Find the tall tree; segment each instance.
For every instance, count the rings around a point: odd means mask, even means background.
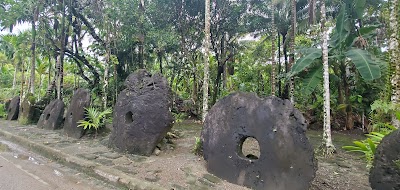
[[[203,106],[202,121],[204,122],[206,115],[208,111],[208,98],[209,78],[209,55],[211,39],[210,28],[211,21],[210,12],[210,0],[206,0],[205,7],[205,27],[204,34],[205,32],[204,51],[204,70],[203,89]]]
[[[276,39],[275,35],[276,35],[275,16],[275,10],[276,6],[274,1],[272,1],[271,10],[271,23],[272,29],[271,34],[271,42],[272,40],[271,47],[271,87],[271,95],[274,96],[276,95],[276,75],[275,71],[276,59],[276,55],[275,50],[276,52],[275,45]]]
[[[322,44],[322,51],[323,73],[323,78],[324,100],[324,118],[323,135],[324,145],[325,145],[324,149],[326,154],[328,155],[332,154],[335,150],[335,148],[332,142],[331,134],[330,101],[329,75],[328,51],[328,33],[326,25],[326,13],[325,0],[320,0],[321,12],[321,28],[322,36],[321,34]]]
[[[391,98],[392,102],[396,104],[400,103],[400,71],[399,48],[399,44],[398,40],[399,36],[398,23],[398,13],[399,9],[398,0],[391,0],[390,3],[390,18],[389,25],[390,29],[389,50],[390,61],[389,63],[392,70],[393,75],[391,81],[393,91],[392,94]],[[392,119],[392,124],[398,128],[399,126],[400,128],[400,122],[397,118],[393,116]]]
[[[296,7],[296,0],[292,0],[291,3],[291,15],[292,19],[291,24],[291,34],[290,32],[291,37],[290,50],[289,69],[291,69],[295,61],[295,46],[296,28],[297,23],[296,18],[296,12],[297,14]],[[292,77],[289,82],[289,96],[290,100],[294,105],[294,78]]]
[[[38,20],[39,10],[39,5],[35,5],[35,3],[33,3],[32,6],[32,15],[31,24],[32,29],[31,33],[32,37],[31,52],[31,70],[29,84],[28,88],[30,92],[31,93],[33,94],[35,90],[35,70],[36,62],[35,64],[36,58],[36,21]]]
[[[58,73],[57,92],[57,99],[62,99],[63,84],[64,68],[63,70],[64,65],[65,45],[66,45],[65,40],[66,33],[65,29],[66,21],[65,23],[66,17],[66,11],[65,7],[66,3],[64,2],[67,0],[62,0],[61,9],[62,16],[61,21],[61,32],[59,40],[61,45],[60,46],[60,52],[58,58]]]

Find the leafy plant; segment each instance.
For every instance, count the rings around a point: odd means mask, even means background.
[[[194,146],[192,150],[193,153],[197,155],[201,155],[202,153],[202,143],[200,137],[195,137],[195,142]]]
[[[81,120],[77,122],[80,124],[76,127],[82,127],[86,130],[87,129],[94,129],[96,132],[96,136],[97,134],[97,130],[100,128],[105,126],[105,120],[107,116],[108,115],[112,113],[112,111],[111,109],[107,109],[103,111],[100,111],[93,107],[88,107],[90,108],[85,108],[86,112],[86,116],[85,120]]]
[[[5,109],[4,104],[0,104],[0,118],[2,118],[6,117],[7,114]]]
[[[353,152],[359,152],[363,153],[367,162],[367,166],[369,169],[372,165],[376,151],[376,149],[378,145],[385,136],[391,132],[396,129],[396,128],[388,124],[386,128],[381,130],[383,132],[371,132],[371,133],[365,135],[368,137],[370,137],[365,140],[361,141],[354,141],[353,140],[354,146],[343,146],[342,148],[348,151]]]

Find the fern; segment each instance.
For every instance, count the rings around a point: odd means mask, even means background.
[[[81,120],[76,123],[80,124],[76,127],[83,127],[84,130],[89,129],[95,129],[97,136],[97,130],[102,127],[104,126],[104,121],[108,115],[112,113],[111,109],[107,109],[103,111],[102,112],[93,107],[88,107],[90,108],[85,108],[86,112],[86,116],[85,120]]]

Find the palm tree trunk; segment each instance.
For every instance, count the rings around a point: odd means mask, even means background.
[[[65,11],[65,0],[62,0],[62,13],[61,30],[61,34],[60,39],[61,45],[60,50],[60,54],[58,58],[59,66],[58,78],[57,95],[57,99],[62,99],[63,83],[63,74],[64,76],[63,70],[63,66],[65,50],[65,16],[66,18]]]
[[[398,0],[394,0],[390,1],[391,2],[390,11],[390,19],[389,24],[391,32],[390,34],[389,47],[390,65],[393,75],[391,80],[392,88],[393,89],[391,99],[394,104],[396,104],[400,103],[400,67],[399,52],[398,31]],[[399,128],[400,126],[400,121],[394,116],[392,116],[392,123],[395,127]]]
[[[205,38],[204,47],[205,51],[204,56],[204,71],[203,90],[203,106],[202,121],[204,122],[206,115],[208,111],[208,98],[209,78],[209,59],[210,39],[210,26],[211,22],[210,13],[210,0],[206,0],[205,5]]]
[[[33,18],[31,22],[32,28],[32,36],[31,55],[31,70],[29,84],[28,83],[29,87],[28,88],[31,94],[32,93],[33,95],[35,88],[35,60],[36,54],[35,56],[36,46],[36,28],[35,24],[38,16],[38,7],[34,7],[33,10]]]
[[[15,63],[15,67],[14,71],[13,80],[12,89],[14,90],[16,87],[16,79],[17,81],[16,77],[17,78],[18,64],[19,63]]]
[[[276,79],[275,63],[276,59],[275,54],[276,49],[275,48],[275,44],[276,40],[275,35],[276,34],[275,23],[274,14],[275,10],[275,6],[273,3],[271,11],[271,19],[272,29],[271,34],[272,32],[271,41],[272,41],[271,48],[271,95],[274,96],[275,96],[276,92]]]
[[[335,152],[335,148],[332,142],[331,133],[330,110],[330,97],[329,78],[329,74],[328,51],[328,37],[327,28],[325,27],[326,19],[326,15],[325,0],[321,0],[321,25],[322,37],[321,35],[322,41],[322,49],[323,71],[323,76],[324,98],[324,119],[323,134],[323,138],[325,146],[325,151],[326,155],[329,155]]]
[[[289,69],[291,69],[294,63],[295,57],[295,45],[296,27],[296,0],[292,0],[291,4],[292,18],[291,37],[290,49],[291,49],[289,64]],[[294,79],[293,76],[290,80],[289,85],[289,96],[290,100],[294,105]]]
[[[282,67],[281,62],[281,47],[280,34],[281,33],[277,32],[278,38],[278,75],[282,74],[281,73],[282,68],[280,67]],[[278,96],[281,97],[282,97],[282,87],[281,82],[282,81],[278,80]]]
[[[110,60],[110,53],[111,55],[110,48],[110,39],[109,35],[110,29],[109,31],[109,26],[105,26],[107,27],[106,40],[107,47],[106,52],[106,59],[104,75],[103,95],[103,102],[104,110],[108,109],[107,108],[107,93],[109,81],[108,80],[108,76]],[[106,20],[105,24],[108,24],[107,19],[104,20]],[[97,130],[96,131],[97,133]]]

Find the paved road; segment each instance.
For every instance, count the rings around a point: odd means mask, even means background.
[[[0,138],[0,190],[97,190],[97,189],[101,190],[118,189],[103,182],[56,163],[39,155],[33,153],[17,145],[4,140]]]

